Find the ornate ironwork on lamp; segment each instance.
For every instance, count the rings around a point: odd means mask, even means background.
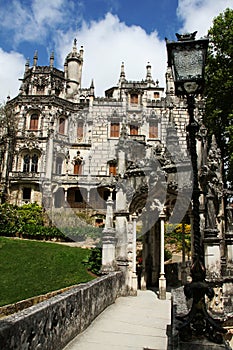
[[[193,186],[192,203],[193,225],[194,239],[193,260],[193,264],[191,272],[192,278],[192,282],[184,287],[184,291],[186,298],[193,298],[192,308],[186,316],[178,318],[183,322],[179,328],[180,339],[187,340],[192,340],[195,336],[197,337],[205,335],[208,339],[214,342],[219,343],[223,342],[222,333],[226,333],[226,330],[219,325],[219,323],[208,314],[205,303],[205,294],[211,299],[214,293],[205,280],[206,273],[204,265],[204,255],[200,229],[199,198],[200,194],[199,185],[197,160],[196,139],[196,135],[199,129],[199,125],[194,116],[195,102],[195,97],[203,93],[204,87],[204,75],[208,44],[208,38],[203,38],[195,41],[196,32],[184,35],[176,34],[178,42],[170,42],[166,39],[167,50],[168,54],[168,65],[172,71],[175,87],[175,94],[178,96],[183,96],[187,98],[188,111],[189,115],[189,123],[187,126],[187,130],[189,138],[189,148],[193,170]]]
[[[191,94],[195,94],[196,95],[202,93],[204,88],[204,74],[208,43],[208,38],[198,39],[200,40],[195,40],[195,36],[197,32],[189,34],[181,35],[177,33],[178,42],[168,42],[166,38],[168,57],[168,66],[172,68],[175,86],[175,94],[178,96],[187,96]]]

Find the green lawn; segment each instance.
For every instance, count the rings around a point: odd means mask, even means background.
[[[89,254],[88,249],[75,248],[54,243],[15,239],[0,237],[0,306],[12,303],[35,296],[76,284],[89,281],[93,278],[87,271],[82,262]]]

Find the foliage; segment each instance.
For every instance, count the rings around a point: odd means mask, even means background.
[[[85,261],[84,259],[83,264],[86,265],[89,270],[96,275],[99,275],[102,263],[102,248],[98,247],[94,248],[92,248],[89,256]]]
[[[38,239],[64,238],[64,234],[60,232],[57,228],[53,227],[49,227],[43,226],[43,212],[42,207],[35,203],[31,204],[26,204],[19,207],[15,205],[5,203],[0,206],[0,236],[4,236],[13,237],[18,236],[18,237]]]
[[[87,238],[91,238],[95,240],[99,239],[100,240],[102,236],[102,229],[97,227],[94,227],[89,225],[87,226],[67,227],[63,227],[59,229],[68,237],[75,241],[83,241],[87,239]]]
[[[176,249],[176,253],[182,250],[183,235],[182,228],[182,224],[175,225],[171,224],[167,224],[166,226],[165,239],[166,248],[167,250],[169,246],[174,245]],[[191,250],[191,225],[187,224],[184,224],[184,237],[185,251],[187,255],[189,255]]]
[[[172,257],[172,252],[165,248],[164,253],[164,261],[167,261],[171,259]]]
[[[0,237],[0,253],[1,257],[0,266],[1,270],[0,279],[0,306],[15,302],[38,295],[46,293],[76,284],[88,282],[93,278],[87,271],[82,262],[89,254],[89,250],[76,247],[75,248],[53,243],[14,239],[10,238]]]
[[[215,134],[218,145],[221,151],[221,156],[225,163],[223,169],[224,183],[229,182],[232,188],[233,184],[232,180],[233,178],[233,100],[232,96],[233,82],[233,10],[228,8],[214,19],[213,24],[208,33],[210,41],[209,47],[209,51],[207,59],[206,74],[206,89],[205,93],[206,99],[206,110],[204,118],[204,122],[208,129],[208,136]]]
[[[92,219],[87,213],[83,212],[77,212],[76,215],[87,224],[91,225],[92,223]]]
[[[102,233],[102,229],[88,225],[84,226],[70,227],[64,227],[60,228],[44,226],[44,215],[42,207],[35,203],[23,205],[19,207],[15,205],[5,203],[0,206],[0,236],[17,237],[48,240],[52,239],[82,241],[90,238],[101,241]]]

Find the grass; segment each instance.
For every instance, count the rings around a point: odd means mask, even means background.
[[[82,263],[86,259],[89,254],[89,250],[76,247],[75,248],[54,243],[15,239],[0,237],[0,306],[13,303],[35,296],[53,291],[76,284],[88,282],[93,278]]]

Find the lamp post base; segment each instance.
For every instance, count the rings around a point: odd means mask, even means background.
[[[159,299],[164,300],[166,300],[166,279],[164,275],[165,274],[160,274],[159,283]]]

